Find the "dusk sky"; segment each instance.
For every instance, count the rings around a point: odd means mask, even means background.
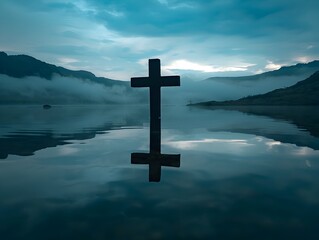
[[[97,75],[122,80],[128,80],[133,76],[141,76],[147,74],[147,58],[160,58],[163,66],[162,74],[179,74],[197,79],[202,79],[213,76],[242,76],[277,69],[283,65],[291,65],[300,62],[308,62],[319,58],[319,0],[210,0],[191,0],[185,1],[171,0],[41,0],[0,0],[0,50],[12,54],[27,54],[47,62],[73,69],[81,69],[90,71]]]

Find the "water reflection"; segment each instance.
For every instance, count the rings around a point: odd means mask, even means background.
[[[122,106],[55,106],[48,110],[43,110],[41,106],[1,106],[0,131],[0,159],[6,159],[9,155],[28,156],[34,155],[36,151],[47,148],[70,144],[74,141],[79,140],[86,140],[95,138],[99,134],[105,134],[110,131],[127,127],[142,127],[146,117],[145,112],[143,107],[135,107],[133,112],[130,107]]]
[[[100,134],[107,134],[112,130],[127,128],[147,128],[148,116],[147,106],[55,106],[48,110],[43,110],[41,106],[1,106],[0,129],[0,159],[6,159],[9,155],[30,156],[42,149],[69,144],[80,139],[84,143]],[[212,132],[228,132],[249,134],[264,137],[278,142],[296,144],[297,146],[308,147],[319,151],[319,140],[318,136],[319,122],[319,112],[316,107],[256,107],[220,109],[209,110],[180,107],[164,107],[165,117],[164,128],[179,129],[186,133],[194,129],[207,129]],[[210,139],[210,135],[203,138]]]
[[[220,107],[202,108],[192,107],[189,109],[196,114],[200,113],[202,117],[210,119],[215,118],[214,124],[210,124],[207,128],[212,132],[220,131],[250,134],[265,137],[279,142],[295,144],[295,145],[303,147],[309,147],[316,150],[319,150],[319,112],[317,106],[231,106],[227,107]]]
[[[43,148],[34,152],[32,156],[18,156],[22,151],[16,151],[0,162],[0,239],[7,239],[186,239],[318,239],[317,220],[319,213],[319,151],[314,149],[319,140],[307,131],[300,129],[290,121],[234,111],[193,109],[182,107],[165,107],[161,145],[155,142],[161,148],[153,158],[159,159],[157,163],[151,158],[157,170],[163,165],[177,165],[177,161],[168,164],[160,155],[164,153],[180,153],[183,157],[182,169],[169,168],[163,171],[160,184],[150,184],[144,180],[147,174],[144,166],[130,165],[128,157],[133,152],[145,152],[132,157],[141,162],[151,157],[147,108],[108,108],[95,106],[57,109],[53,106],[51,110],[39,111],[37,107],[30,107],[28,111],[8,109],[9,115],[0,110],[0,139],[13,139],[1,142],[8,146],[22,135],[27,142],[29,135],[48,135],[52,139],[59,139],[69,144]],[[39,146],[40,142],[30,139]],[[20,141],[26,145],[30,143]]]
[[[203,107],[204,109],[217,110],[221,109],[231,111],[237,111],[245,113],[256,116],[266,116],[275,119],[282,120],[286,121],[295,125],[300,129],[307,131],[314,137],[319,137],[319,110],[318,106],[221,106],[216,107],[212,107],[208,108]]]
[[[161,154],[161,130],[160,125],[161,127],[160,121],[159,123],[150,125],[150,136],[149,149],[150,147],[149,153],[131,153],[131,164],[149,164],[149,182],[160,182],[161,176],[161,166],[172,167],[180,167],[180,154]]]
[[[149,152],[151,153],[132,153],[131,156],[131,163],[134,164],[149,164],[149,181],[152,182],[159,182],[161,178],[161,168],[162,166],[173,167],[180,167],[180,155],[178,154],[172,155],[174,154],[164,154],[153,152]]]

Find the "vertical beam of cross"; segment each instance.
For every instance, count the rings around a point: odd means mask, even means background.
[[[180,76],[161,76],[160,63],[160,59],[149,59],[149,77],[139,77],[131,78],[131,87],[150,87],[150,153],[131,153],[131,164],[149,164],[149,181],[160,181],[161,171],[161,166],[180,167],[180,155],[178,154],[174,155],[170,154],[161,154],[161,87],[180,86]]]

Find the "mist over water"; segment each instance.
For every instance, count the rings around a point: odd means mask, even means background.
[[[56,104],[74,104],[89,103],[93,104],[104,103],[110,104],[115,103],[127,103],[140,101],[140,96],[130,91],[128,87],[118,85],[110,86],[110,87],[87,80],[59,76],[55,76],[50,80],[42,79],[44,78],[35,77],[15,78],[4,75],[0,75],[0,82],[1,86],[0,91],[2,103],[37,103],[41,104],[45,103]]]
[[[127,86],[119,85],[107,86],[87,80],[58,76],[54,76],[51,81],[37,77],[14,78],[6,75],[0,75],[0,87],[1,103],[8,104],[16,103],[21,104],[92,104],[144,104],[148,103],[148,89],[131,89],[128,81]],[[167,104],[172,104],[185,105],[191,102],[197,102],[215,100],[227,100],[236,99],[250,95],[261,94],[279,88],[291,86],[297,82],[305,79],[309,76],[305,73],[304,75],[268,78],[257,81],[212,81],[208,80],[202,81],[196,81],[186,78],[181,77],[181,85],[179,88],[171,87],[162,87],[162,103]]]

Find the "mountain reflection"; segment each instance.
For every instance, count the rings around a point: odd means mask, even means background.
[[[54,106],[48,110],[43,110],[41,106],[1,106],[0,131],[0,159],[6,159],[9,155],[26,156],[33,155],[36,151],[47,148],[51,148],[71,143],[76,140],[86,140],[95,138],[99,134],[106,134],[111,131],[124,128],[143,128],[149,120],[147,106]],[[319,112],[316,107],[229,107],[225,109],[214,109],[214,111],[202,109],[181,107],[165,107],[165,120],[163,128],[175,129],[186,133],[193,129],[206,129],[212,132],[229,132],[249,134],[263,137],[284,143],[288,143],[319,150]],[[180,143],[191,140],[189,139],[180,139]],[[211,139],[210,134],[203,138]],[[140,161],[145,161],[144,156]]]
[[[214,110],[218,109],[238,111],[252,115],[259,116],[265,116],[270,117],[274,119],[282,120],[286,121],[295,125],[300,129],[307,131],[314,137],[319,137],[319,115],[318,106],[226,106],[222,107],[211,107],[210,109]]]
[[[32,155],[37,151],[45,148],[54,147],[71,143],[71,141],[93,139],[98,134],[103,134],[116,129],[128,127],[141,127],[144,119],[143,110],[139,108],[132,111],[128,108],[124,107],[100,106],[55,106],[49,110],[44,110],[39,106],[1,106],[0,133],[0,159],[6,159],[9,155],[28,156]]]
[[[227,109],[231,110],[235,110],[249,114],[266,116],[270,117],[274,119],[278,119],[287,121],[295,125],[300,129],[308,131],[311,135],[315,137],[319,137],[319,115],[318,106],[242,106],[240,107],[231,107]]]
[[[298,146],[305,146],[319,151],[319,112],[317,106],[224,106],[222,107],[209,107],[211,108],[200,107],[201,110],[206,109],[206,110],[234,112],[239,112],[247,114],[247,119],[250,117],[269,117],[270,122],[264,126],[260,123],[239,124],[238,119],[233,119],[233,121],[226,126],[210,126],[208,129],[213,132],[218,131],[235,132],[240,133],[251,134],[264,137],[285,143],[294,144]],[[285,128],[279,126],[279,123],[287,123],[297,127],[298,132]],[[276,125],[278,121],[278,128]]]
[[[46,148],[51,147],[55,147],[61,145],[70,144],[69,140],[70,141],[77,140],[83,140],[95,138],[96,134],[100,134],[108,130],[114,129],[114,126],[105,126],[98,129],[86,130],[82,130],[82,132],[70,133],[60,134],[58,135],[51,130],[33,131],[25,131],[15,132],[11,133],[0,138],[0,159],[6,159],[9,154],[23,156],[29,156],[33,155],[37,151]]]

